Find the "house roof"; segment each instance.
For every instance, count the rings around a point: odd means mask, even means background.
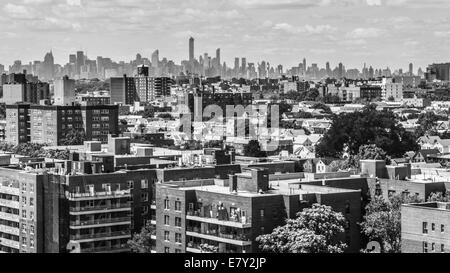
[[[441,152],[437,149],[423,149],[425,150],[420,150],[415,154],[418,155],[416,154],[420,154],[423,155],[421,156],[425,158],[429,155],[439,154]]]

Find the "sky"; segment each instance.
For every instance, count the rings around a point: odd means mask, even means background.
[[[139,53],[148,58],[155,49],[159,49],[160,55],[178,63],[188,58],[188,40],[191,35],[195,38],[195,54],[197,58],[205,52],[214,55],[216,48],[221,48],[222,60],[233,67],[235,57],[247,57],[247,62],[260,62],[264,59],[274,66],[281,64],[286,68],[298,65],[305,56],[308,64],[317,63],[323,68],[328,60],[333,68],[343,61],[347,68],[362,68],[364,63],[378,68],[407,69],[409,63],[425,68],[429,63],[450,61],[450,1],[446,0],[147,0],[0,0],[0,64],[9,65],[20,59],[25,63],[36,60],[43,60],[45,53],[52,50],[57,63],[67,63],[69,54],[82,49],[93,60],[98,56],[109,57],[116,61],[130,61]]]

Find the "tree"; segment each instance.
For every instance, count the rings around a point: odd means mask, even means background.
[[[388,101],[393,102],[395,101],[395,98],[392,96],[391,95],[388,99]]]
[[[327,157],[340,158],[343,154],[346,147],[349,154],[354,156],[358,154],[360,146],[373,144],[385,151],[388,156],[395,157],[401,157],[408,151],[416,151],[420,148],[413,134],[407,132],[397,120],[392,112],[388,111],[377,111],[375,105],[365,106],[362,112],[342,113],[332,118],[333,122],[331,127],[324,135],[321,141],[317,146],[316,151],[319,157]]]
[[[388,202],[381,196],[375,196],[366,207],[366,213],[361,224],[361,231],[370,241],[376,241],[380,243],[382,252],[387,253],[401,253],[401,204],[418,203],[423,202],[416,196],[406,195],[402,196],[397,194],[390,197]]]
[[[310,108],[314,109],[318,109],[322,110],[326,113],[328,114],[332,114],[331,108],[326,105],[322,103],[317,103],[315,104]]]
[[[346,222],[344,216],[340,213],[334,212],[330,207],[318,204],[314,204],[311,208],[305,209],[297,215],[297,219],[287,219],[286,225],[275,228],[271,234],[261,235],[255,239],[259,243],[259,247],[263,252],[286,253],[342,253],[348,246],[337,239],[338,235],[345,231],[344,227]]]
[[[213,140],[209,141],[205,143],[204,143],[203,147],[206,148],[222,148],[223,146],[223,141],[221,140]]]
[[[431,193],[427,201],[430,202],[450,202],[450,191],[446,191],[445,193],[441,192],[437,192]]]
[[[84,131],[85,130],[80,130],[72,129],[67,133],[66,133],[64,138],[61,140],[60,145],[70,146],[71,145],[82,145],[86,139],[86,135]]]
[[[142,228],[140,233],[137,233],[133,235],[132,239],[128,241],[128,244],[132,252],[137,253],[151,253],[152,245],[151,235],[155,235],[155,230],[151,224],[150,221],[147,221],[147,224]]]
[[[422,136],[426,134],[434,136],[437,135],[437,123],[440,119],[440,117],[434,113],[432,112],[427,112],[419,115],[417,123],[420,125],[416,132],[417,132],[418,136]]]
[[[248,144],[245,146],[244,151],[244,155],[250,157],[263,157],[267,156],[265,152],[261,150],[260,143],[256,140],[250,140]]]

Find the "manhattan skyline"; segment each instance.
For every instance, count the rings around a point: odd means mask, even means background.
[[[231,67],[235,57],[244,57],[255,63],[265,60],[274,65],[282,64],[286,68],[298,65],[305,56],[309,63],[317,63],[323,67],[328,60],[333,66],[341,62],[349,68],[360,68],[366,63],[378,67],[402,68],[406,71],[411,61],[417,67],[426,67],[429,63],[450,61],[450,53],[446,49],[450,44],[450,18],[445,12],[450,3],[443,1],[394,0],[390,1],[375,0],[315,1],[304,0],[260,1],[247,0],[243,1],[226,0],[202,1],[170,1],[115,0],[111,1],[99,0],[88,1],[80,0],[57,1],[53,0],[23,0],[17,1],[1,0],[5,3],[0,10],[0,23],[9,27],[0,28],[3,41],[0,47],[0,63],[7,65],[21,59],[24,63],[42,59],[45,53],[52,50],[55,57],[55,63],[65,64],[69,54],[78,50],[84,50],[89,57],[106,56],[118,61],[133,60],[137,52],[148,57],[156,49],[160,49],[160,55],[179,63],[189,59],[187,39],[192,35],[196,40],[195,58],[206,52],[213,54],[217,48],[221,48],[222,59]],[[270,12],[277,9],[276,14]]]

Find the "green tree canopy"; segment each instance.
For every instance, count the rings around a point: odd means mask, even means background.
[[[390,197],[388,202],[381,196],[375,196],[366,207],[366,214],[362,223],[361,226],[362,233],[370,240],[379,242],[381,244],[382,252],[387,253],[401,253],[401,204],[418,203],[423,202],[414,195],[401,195],[397,194]]]
[[[394,114],[389,111],[377,111],[375,105],[371,105],[364,108],[361,112],[344,113],[333,117],[333,123],[318,145],[316,150],[319,157],[330,157],[337,158],[341,157],[344,152],[344,147],[347,147],[349,155],[357,155],[361,146],[373,144],[382,149],[391,157],[402,157],[408,151],[416,151],[420,148],[413,135],[405,130],[401,124],[397,121]]]
[[[137,253],[151,253],[152,245],[151,235],[155,235],[155,230],[151,224],[150,221],[147,221],[147,224],[142,228],[140,233],[137,233],[133,235],[132,239],[128,241],[128,244],[132,252]]]
[[[286,225],[275,228],[271,234],[258,236],[256,240],[259,244],[260,249],[264,252],[285,253],[342,253],[347,246],[336,238],[340,233],[344,232],[345,220],[344,216],[340,213],[334,212],[330,207],[318,204],[314,204],[312,208],[305,209],[297,215],[297,219],[287,219]]]
[[[244,151],[244,155],[250,157],[263,157],[267,156],[266,152],[262,151],[261,148],[260,143],[256,140],[250,140],[248,144],[246,145],[245,146]]]
[[[72,129],[67,133],[66,133],[64,138],[60,141],[60,145],[64,145],[68,146],[73,145],[82,145],[86,139],[86,135],[84,131],[85,130],[80,130]]]

